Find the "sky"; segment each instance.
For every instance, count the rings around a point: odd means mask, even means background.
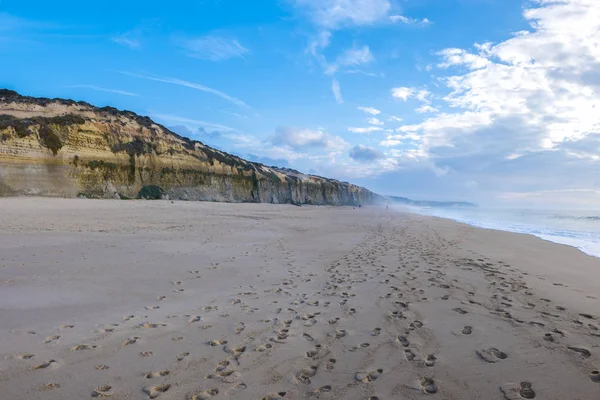
[[[383,194],[430,200],[468,200],[482,204],[516,206],[598,207],[600,200],[600,36],[600,0],[174,0],[167,2],[128,0],[115,4],[74,1],[0,0],[0,86],[31,96],[72,98],[101,106],[109,105],[148,116],[180,134],[250,160],[352,182]]]

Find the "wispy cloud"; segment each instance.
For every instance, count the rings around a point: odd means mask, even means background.
[[[367,119],[367,123],[371,124],[372,125],[376,125],[380,126],[384,125],[384,122],[383,122],[377,118],[373,117]]]
[[[348,66],[356,66],[361,65],[368,64],[374,61],[374,57],[370,51],[369,46],[365,46],[359,47],[354,47],[345,51],[338,57],[334,63],[330,64],[326,67],[325,72],[328,75],[332,75],[336,73],[341,67]]]
[[[427,104],[424,105],[416,109],[416,112],[421,113],[434,113],[439,112],[439,110]]]
[[[393,15],[389,17],[390,19],[393,23],[400,22],[401,22],[408,25],[412,25],[425,26],[430,24],[431,22],[430,20],[426,18],[420,19],[412,18],[401,15]]]
[[[358,106],[357,109],[366,113],[373,115],[378,115],[382,112],[381,111],[372,107],[366,107]]]
[[[336,100],[337,104],[343,104],[343,99],[339,83],[337,79],[333,78],[332,81],[332,91]]]
[[[118,73],[142,79],[176,85],[186,87],[218,96],[238,106],[250,109],[252,108],[243,101],[218,90],[196,83],[172,77],[166,77],[147,75],[139,74],[126,71],[117,71]]]
[[[348,130],[349,132],[363,134],[369,134],[375,132],[383,131],[383,128],[382,128],[378,126],[370,126],[368,127],[349,127]]]
[[[244,47],[235,39],[209,35],[203,37],[184,39],[177,39],[177,44],[185,50],[187,55],[195,58],[213,61],[219,61],[242,57],[250,51]]]
[[[80,88],[93,90],[98,91],[113,93],[128,96],[132,96],[139,97],[140,95],[135,93],[121,90],[117,89],[105,88],[100,86],[85,84],[80,84],[76,85],[71,85],[67,87],[76,88]]]
[[[385,18],[390,10],[391,5],[389,0],[292,0],[297,7],[301,8],[314,23],[326,29],[333,29],[348,25],[370,25]]]
[[[134,28],[128,31],[112,36],[111,39],[114,43],[134,49],[138,49],[142,47],[144,40],[148,35],[151,31],[159,25],[159,20],[149,20],[140,24]]]
[[[222,113],[233,116],[237,117],[238,118],[245,119],[249,118],[247,116],[237,113],[220,109],[208,108],[210,110]]]
[[[140,39],[137,39],[132,37],[127,34],[123,34],[121,35],[115,36],[111,38],[112,41],[118,44],[128,47],[132,49],[137,49],[141,47],[141,43]]]
[[[191,125],[193,127],[197,128],[202,127],[214,129],[227,132],[232,132],[241,133],[240,131],[234,128],[227,126],[210,122],[180,116],[169,114],[156,113],[152,113],[151,116],[158,119],[172,123],[179,123]]]

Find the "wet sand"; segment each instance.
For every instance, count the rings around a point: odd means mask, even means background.
[[[25,198],[0,198],[0,399],[239,399],[572,399],[588,400],[600,397],[600,261],[569,247],[546,242],[530,236],[474,228],[450,221],[375,208],[294,207],[280,205]]]

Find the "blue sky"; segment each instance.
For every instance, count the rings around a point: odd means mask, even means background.
[[[0,85],[27,95],[72,98],[101,106],[108,105],[146,115],[184,135],[250,159],[358,183],[381,193],[428,199],[461,199],[493,204],[547,204],[590,206],[600,201],[600,115],[594,107],[600,102],[600,4],[594,0],[243,0],[129,1],[114,5],[62,2],[1,0],[0,9]]]

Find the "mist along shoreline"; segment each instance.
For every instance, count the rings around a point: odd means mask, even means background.
[[[259,204],[35,198],[0,198],[0,399],[70,399],[108,396],[112,399],[299,399],[303,398],[336,399],[396,398],[469,399],[589,399],[600,396],[600,320],[600,260],[569,246],[552,243],[529,235],[477,228],[450,220],[393,211],[380,207],[329,207]]]

